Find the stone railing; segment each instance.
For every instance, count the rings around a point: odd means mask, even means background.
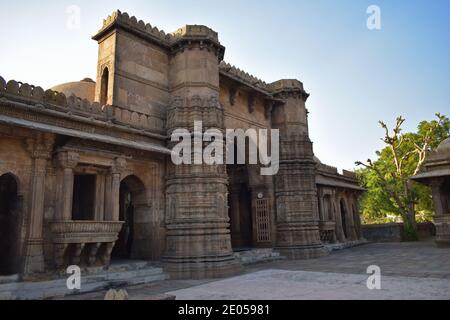
[[[73,116],[79,116],[89,119],[112,123],[139,130],[158,131],[163,132],[165,124],[164,119],[150,115],[131,111],[120,107],[107,105],[102,106],[96,102],[92,103],[85,99],[82,99],[73,95],[68,97],[62,93],[51,90],[44,91],[41,87],[31,85],[11,80],[7,82],[0,76],[0,98],[2,97],[26,104],[33,107],[50,111],[55,111]]]
[[[89,221],[56,221],[49,224],[52,236],[52,240],[54,247],[54,261],[57,267],[62,267],[68,264],[76,264],[85,263],[89,265],[94,265],[98,263],[109,266],[111,253],[123,224],[123,222]]]

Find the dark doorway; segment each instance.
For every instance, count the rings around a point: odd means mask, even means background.
[[[76,221],[90,221],[95,220],[95,201],[96,179],[96,175],[75,175],[74,179],[73,198],[72,215],[72,219]]]
[[[230,181],[229,198],[228,197],[231,235],[232,246],[236,251],[254,248],[254,238],[252,206],[252,194],[248,180],[248,172],[246,166],[241,166],[229,165],[227,169]]]
[[[14,176],[10,174],[5,174],[0,177],[0,275],[11,275],[17,273],[17,241],[18,231],[17,233],[18,223],[17,219],[18,211],[17,209],[18,205],[18,187]]]
[[[341,212],[341,216],[342,226],[345,238],[347,238],[347,223],[346,219],[347,215],[347,212],[344,200],[341,200],[340,202]]]
[[[134,232],[134,206],[132,202],[132,196],[130,191],[126,184],[122,183],[120,189],[119,205],[120,209],[120,215],[119,213],[120,221],[125,222],[119,234],[119,238],[114,248],[112,255],[114,258],[121,259],[127,259],[131,258],[132,249]]]
[[[133,247],[135,238],[135,229],[136,225],[135,220],[136,212],[142,209],[142,205],[145,200],[145,188],[142,182],[136,176],[129,176],[121,182],[120,188],[119,205],[120,210],[119,215],[120,221],[125,222],[119,234],[119,236],[112,253],[112,258],[117,260],[126,259],[133,259],[138,258]]]

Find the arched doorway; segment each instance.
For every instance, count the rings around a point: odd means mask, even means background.
[[[105,67],[102,74],[101,78],[100,97],[100,103],[102,106],[107,104],[108,103],[108,99],[109,79],[109,71],[108,67]]]
[[[120,186],[119,201],[119,220],[125,222],[119,234],[119,237],[112,252],[112,259],[132,259],[136,258],[134,245],[135,239],[136,226],[135,219],[136,213],[145,197],[145,188],[142,182],[135,176],[129,176],[122,181]]]
[[[345,238],[348,238],[347,221],[346,216],[347,218],[347,211],[345,202],[342,198],[340,202],[341,214],[341,219],[343,231]]]
[[[0,256],[0,275],[11,275],[17,273],[17,238],[18,234],[17,230],[18,226],[18,186],[15,177],[11,174],[5,174],[0,177]]]

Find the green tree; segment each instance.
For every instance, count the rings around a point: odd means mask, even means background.
[[[437,119],[432,121],[422,121],[418,126],[417,133],[402,133],[402,126],[405,120],[401,115],[396,120],[395,126],[391,132],[387,125],[381,121],[379,123],[384,132],[382,140],[387,146],[377,152],[378,159],[374,161],[368,159],[366,163],[356,161],[356,165],[363,167],[356,172],[367,191],[361,202],[363,212],[365,220],[386,222],[390,216],[400,217],[404,223],[405,229],[411,240],[417,239],[417,220],[427,220],[432,216],[433,208],[430,190],[425,186],[413,182],[409,178],[420,171],[426,159],[427,154],[438,146],[450,133],[450,122],[448,118],[438,113],[436,115]]]

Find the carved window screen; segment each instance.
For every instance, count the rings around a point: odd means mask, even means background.
[[[269,199],[258,199],[256,202],[256,210],[257,242],[271,242],[271,227],[270,220]]]

